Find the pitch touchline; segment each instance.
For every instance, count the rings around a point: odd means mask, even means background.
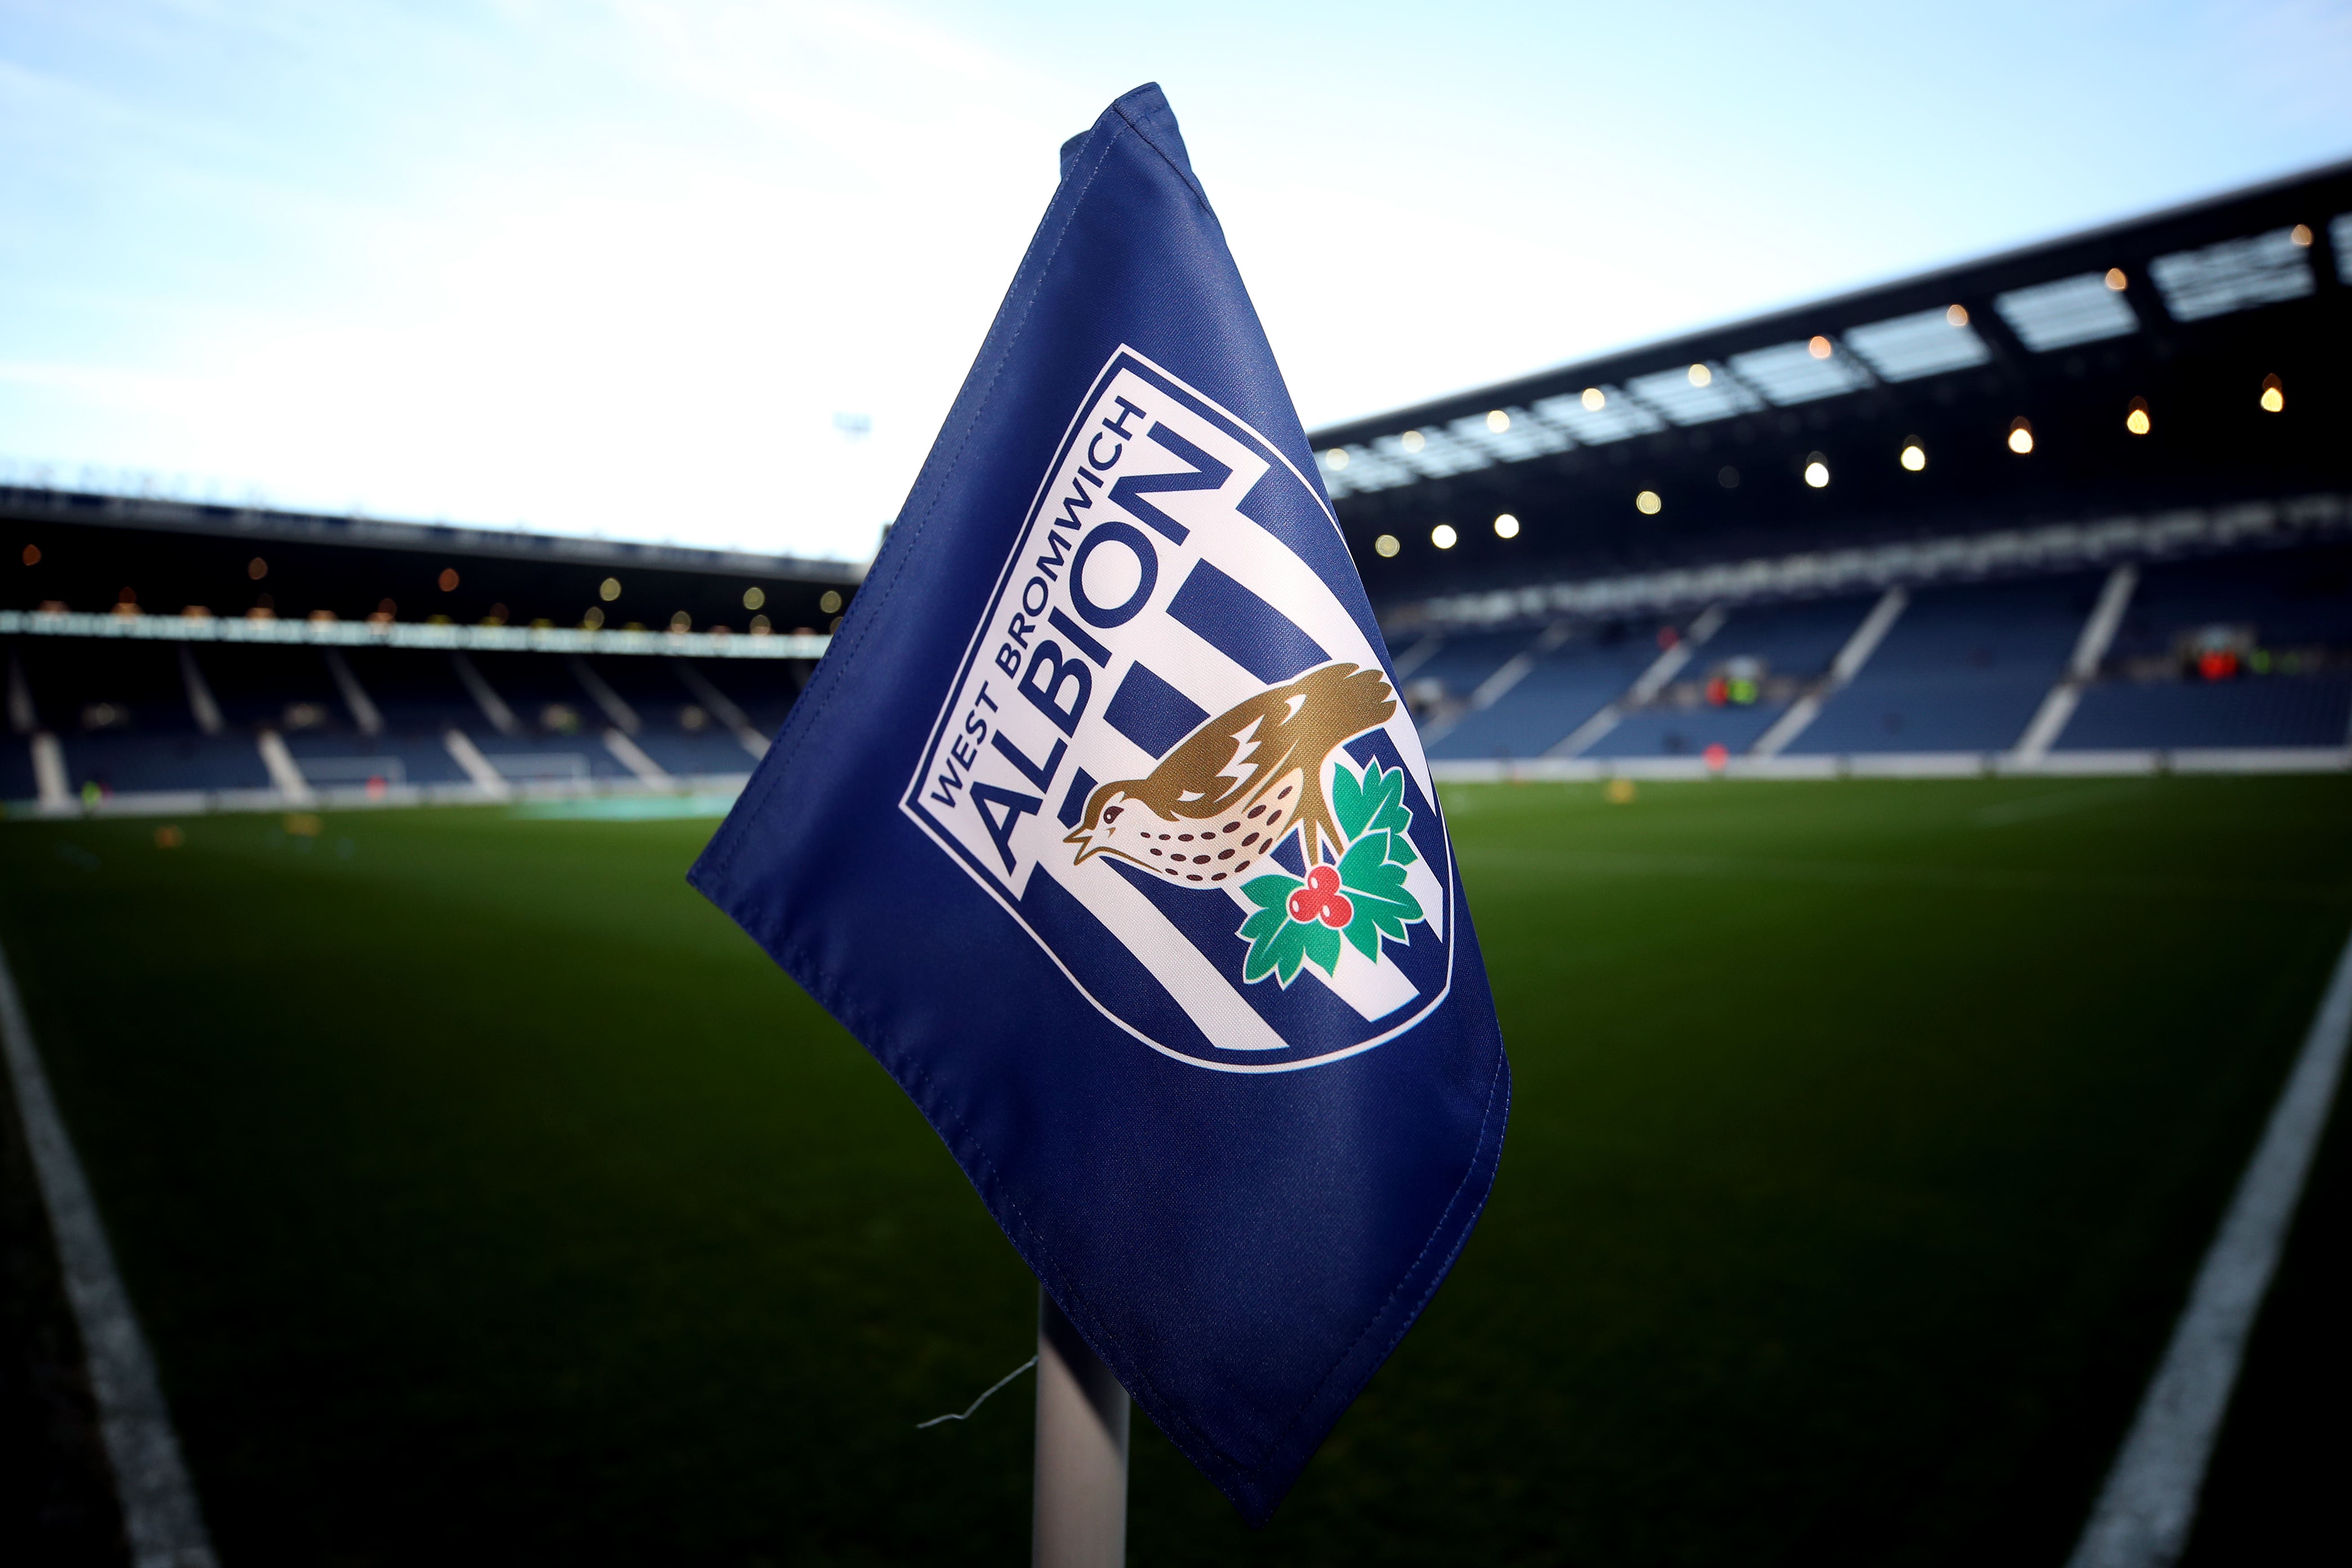
[[[89,1380],[135,1568],[216,1568],[216,1563],[146,1345],[114,1262],[88,1182],[50,1092],[5,952],[0,952],[0,1037],[32,1161],[58,1251],[63,1283],[84,1347]]]
[[[2270,1284],[2337,1089],[2352,1029],[2352,940],[2347,942],[2298,1058],[2195,1280],[2191,1294],[2069,1563],[2069,1568],[2169,1568],[2187,1545],[2207,1467],[2254,1322]]]

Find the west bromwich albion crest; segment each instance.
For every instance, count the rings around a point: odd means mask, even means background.
[[[1034,937],[1093,1005],[1142,1042],[1180,1059],[1230,1071],[1280,1071],[1335,1060],[1394,1039],[1443,1002],[1452,977],[1453,865],[1419,740],[1375,646],[1323,574],[1350,568],[1321,492],[1258,433],[1131,349],[1120,349],[1079,405],[1005,565],[901,806]]]

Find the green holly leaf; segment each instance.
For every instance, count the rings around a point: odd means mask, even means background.
[[[1406,838],[1413,814],[1402,803],[1405,776],[1402,768],[1381,772],[1375,763],[1368,773],[1368,795],[1374,805],[1366,830],[1387,832],[1393,837],[1389,858],[1399,864],[1410,866],[1419,858]]]
[[[1278,910],[1285,906],[1290,894],[1304,885],[1300,879],[1278,873],[1263,875],[1241,885],[1241,892],[1263,910]]]
[[[1378,801],[1368,792],[1362,780],[1342,762],[1336,767],[1328,799],[1336,821],[1345,837],[1352,841],[1362,833],[1378,808]]]
[[[1268,874],[1241,885],[1243,893],[1259,906],[1248,915],[1236,933],[1252,943],[1244,961],[1244,981],[1254,983],[1272,973],[1286,989],[1306,962],[1312,960],[1328,974],[1336,972],[1341,933],[1317,921],[1300,922],[1289,919],[1286,903],[1290,892],[1304,885],[1299,879]]]
[[[1253,938],[1252,947],[1244,961],[1244,981],[1255,982],[1272,973],[1285,989],[1295,979],[1303,963],[1311,958],[1330,973],[1337,962],[1339,934],[1318,922],[1305,923],[1290,921],[1269,910],[1252,915],[1243,930]]]
[[[1417,899],[1405,889],[1405,868],[1391,858],[1399,841],[1389,832],[1368,832],[1352,844],[1339,864],[1341,883],[1353,906],[1353,915],[1346,930],[1347,939],[1367,957],[1377,961],[1381,936],[1406,942],[1405,923],[1424,918]]]

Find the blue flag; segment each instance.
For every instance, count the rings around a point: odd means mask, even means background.
[[[1061,184],[914,489],[832,646],[691,879],[865,1045],[926,1115],[1044,1288],[1160,1428],[1255,1522],[1263,1521],[1433,1293],[1486,1202],[1503,1143],[1510,1076],[1428,763],[1272,353],[1160,91],[1140,87],[1063,149]]]

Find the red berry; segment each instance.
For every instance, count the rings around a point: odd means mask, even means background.
[[[1324,903],[1320,918],[1326,926],[1334,930],[1344,929],[1352,921],[1352,907],[1350,901],[1343,895],[1333,891]]]
[[[1316,917],[1320,901],[1309,889],[1302,888],[1292,891],[1287,901],[1288,913],[1293,921],[1305,924]]]
[[[1325,864],[1318,864],[1311,868],[1307,879],[1308,886],[1318,893],[1327,898],[1337,894],[1341,884],[1337,868]]]

